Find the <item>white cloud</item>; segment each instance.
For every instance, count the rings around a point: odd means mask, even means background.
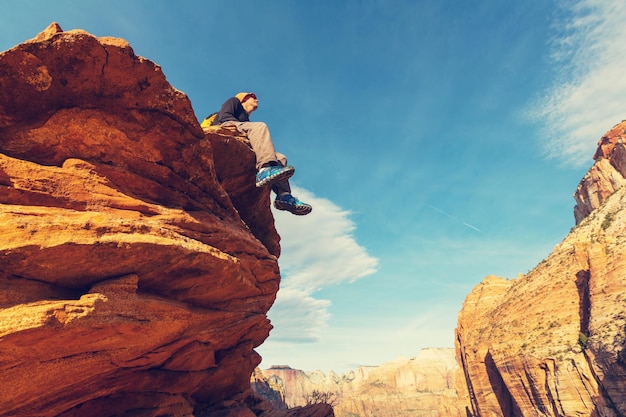
[[[330,316],[328,309],[331,305],[330,301],[326,300],[315,299],[305,292],[296,289],[286,288],[282,288],[279,292],[277,299],[270,313],[271,320],[275,328],[272,332],[272,336],[271,340],[277,342],[310,343],[319,341],[319,336],[322,330],[326,328],[326,323]]]
[[[370,256],[365,249],[356,242],[353,233],[356,225],[349,219],[349,212],[343,210],[328,200],[317,197],[307,190],[293,187],[294,195],[313,206],[313,212],[306,216],[295,216],[289,213],[274,211],[276,226],[281,236],[282,253],[279,262],[281,269],[281,286],[275,303],[269,313],[274,329],[267,343],[274,341],[310,342],[318,340],[321,330],[325,328],[330,315],[328,310],[331,304],[329,300],[317,299],[313,296],[315,291],[342,283],[350,283],[373,273],[377,270],[378,260]]]
[[[558,69],[555,82],[541,99],[533,113],[544,123],[545,149],[549,157],[558,158],[564,162],[579,165],[589,163],[598,139],[615,124],[626,118],[624,98],[626,94],[626,79],[623,74],[626,63],[626,25],[622,24],[626,16],[626,3],[612,0],[581,0],[568,7],[570,2],[563,3],[568,19],[556,25],[557,33],[554,38],[553,57]]]
[[[275,211],[276,226],[281,236],[282,254],[279,262],[283,276],[282,288],[295,288],[311,293],[319,289],[345,282],[353,282],[376,271],[378,263],[376,259],[367,254],[366,250],[356,242],[353,233],[356,225],[349,219],[350,212],[343,210],[327,199],[319,198],[306,190],[294,187],[293,192],[299,199],[313,205],[313,212],[306,216],[294,216],[288,213]]]

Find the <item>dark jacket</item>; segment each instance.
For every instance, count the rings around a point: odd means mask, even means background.
[[[241,103],[237,97],[231,97],[223,103],[222,107],[213,121],[211,125],[217,125],[229,121],[234,121],[245,122],[249,121],[249,115],[244,109]]]

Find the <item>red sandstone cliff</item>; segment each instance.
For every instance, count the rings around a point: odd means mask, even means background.
[[[626,208],[626,187],[622,187],[626,173],[626,154],[623,142],[626,137],[626,122],[621,122],[601,139],[595,156],[596,162],[581,182],[575,194],[576,204],[575,213],[577,225],[546,259],[527,275],[508,280],[489,276],[467,296],[459,316],[456,337],[457,356],[464,370],[469,390],[472,416],[588,416],[617,417],[626,415]]]
[[[277,257],[281,249],[269,205],[269,191],[254,188],[254,157],[245,140],[226,131],[202,132],[186,95],[170,86],[157,64],[138,56],[121,38],[98,38],[79,30],[64,32],[54,23],[39,36],[0,54],[0,307],[0,416],[264,416],[333,416],[332,409],[322,406],[286,411],[273,409],[250,390],[249,379],[260,359],[254,348],[265,340],[272,326],[265,315],[275,299],[280,279]]]

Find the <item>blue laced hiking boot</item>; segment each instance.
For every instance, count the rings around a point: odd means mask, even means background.
[[[312,210],[312,206],[308,204],[304,203],[300,201],[295,197],[290,194],[286,194],[281,197],[277,196],[274,202],[275,208],[279,210],[285,210],[290,212],[295,215],[305,215],[309,214]]]
[[[258,171],[256,175],[256,187],[263,187],[268,185],[277,181],[285,180],[291,177],[295,173],[295,168],[291,166],[271,166],[269,167],[265,167]]]

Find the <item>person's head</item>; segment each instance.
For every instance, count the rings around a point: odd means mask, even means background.
[[[258,108],[258,100],[255,93],[249,92],[240,92],[236,96],[240,101],[245,111],[249,114]]]

